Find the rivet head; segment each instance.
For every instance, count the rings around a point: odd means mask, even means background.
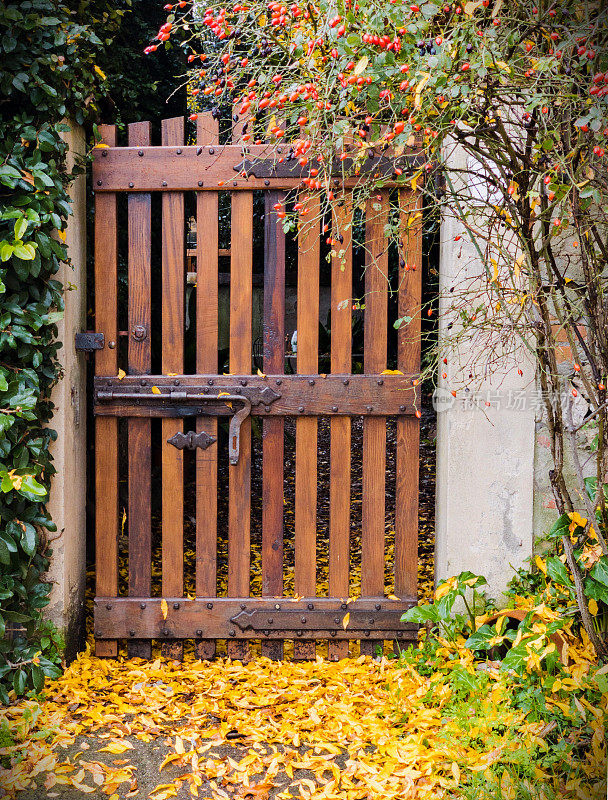
[[[213,604],[212,602],[208,602],[206,605],[207,609],[211,610],[213,608]]]
[[[246,610],[246,604],[242,603],[240,605],[241,610]]]
[[[375,624],[375,620],[374,618],[370,618],[368,621],[369,624],[373,626]]]
[[[274,623],[274,619],[271,617],[269,618],[268,619],[268,624],[271,625]]]
[[[129,188],[134,188],[134,184],[133,182],[129,182]]]
[[[314,386],[315,385],[315,381],[314,379],[310,379],[308,382],[308,383],[310,386]]]
[[[162,631],[162,635],[165,636],[169,636],[169,629],[165,628]]]
[[[135,632],[132,628],[130,631],[129,629],[129,635],[130,637],[134,637],[135,636]]]
[[[104,150],[102,152],[102,157],[107,157],[107,152],[108,151]]]
[[[307,606],[308,610],[313,610],[314,608],[314,604],[312,603],[308,603]]]
[[[244,379],[240,381],[240,382],[242,386],[247,386],[248,381],[245,379]]]
[[[180,148],[179,147],[176,151],[176,152],[178,155],[182,153],[182,149]]]
[[[101,186],[102,185],[102,181],[100,180],[98,180],[97,183],[98,186]]]
[[[377,385],[382,386],[384,384],[384,380],[380,378],[380,379],[377,380]]]
[[[146,604],[147,603],[144,602],[140,603],[140,609],[142,609],[142,610],[146,608]]]
[[[399,410],[402,412],[404,412],[406,408],[405,405],[400,405]]]
[[[142,386],[146,386],[147,385],[147,381],[146,379],[142,379],[140,382],[141,387]]]
[[[142,150],[139,150],[138,152],[138,156],[143,157],[144,153]]]
[[[214,385],[214,381],[213,379],[209,379],[208,382],[209,385],[212,386]]]
[[[303,636],[303,632],[302,630],[298,630],[297,632],[297,636],[299,637]]]
[[[106,610],[110,610],[112,609],[112,605],[111,603],[107,603],[105,607],[106,607]]]
[[[340,623],[340,619],[337,617],[335,617],[334,620],[334,624],[338,625]]]
[[[180,381],[177,379],[176,378],[173,382],[174,386],[178,386],[180,385]]]
[[[375,604],[375,609],[376,611],[380,611],[381,609],[381,604]]]
[[[168,186],[167,185],[167,182],[166,181],[162,181],[161,185],[164,187]]]
[[[349,380],[348,378],[344,378],[343,381],[343,385],[349,385]]]
[[[332,637],[336,637],[336,631],[334,630],[333,629],[330,633],[330,634]]]
[[[333,405],[332,410],[334,413],[338,411],[338,407]]]
[[[180,606],[180,604],[179,602],[175,602],[173,605],[173,607],[175,610],[179,610]]]
[[[202,637],[202,633],[203,633],[202,629],[197,629],[196,632],[196,636],[198,637]]]
[[[303,413],[305,409],[304,410],[304,406],[300,406],[298,409],[299,413]]]
[[[282,379],[277,379],[276,381],[276,385],[278,386],[282,384]]]
[[[341,605],[341,609],[343,610],[347,610],[347,605],[346,603],[342,603]]]
[[[281,607],[279,603],[275,604],[275,608],[276,610],[280,610]]]
[[[232,637],[236,636],[236,632],[235,629],[230,629],[229,631],[229,635]]]
[[[369,637],[371,632],[369,630],[365,630],[367,631],[364,631],[364,635],[367,637]]]
[[[109,349],[114,349],[116,346],[116,342],[112,340],[113,341],[109,341],[108,346]]]
[[[366,406],[366,411],[369,413],[371,413],[373,409],[373,407],[371,406]]]
[[[198,186],[201,187],[204,185],[203,181],[198,181]]]
[[[264,179],[264,184],[265,186],[269,186],[270,185],[270,181],[266,179],[265,181]]]
[[[209,149],[209,154],[212,155],[215,153],[215,149],[211,147]]]

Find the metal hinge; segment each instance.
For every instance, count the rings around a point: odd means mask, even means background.
[[[81,332],[75,334],[75,349],[81,351],[90,352],[103,349],[105,344],[105,338],[103,333],[91,332]]]

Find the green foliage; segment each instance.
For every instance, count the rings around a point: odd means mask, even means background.
[[[60,135],[70,129],[61,121],[68,116],[83,124],[94,112],[100,77],[96,69],[95,54],[102,41],[74,12],[55,0],[8,2],[0,6],[0,101],[3,107],[0,122],[0,683],[0,698],[7,703],[10,688],[18,695],[43,689],[44,677],[57,675],[61,644],[52,626],[41,621],[41,610],[47,605],[50,586],[41,580],[49,562],[47,532],[56,530],[45,507],[53,467],[48,447],[56,435],[48,426],[52,413],[50,391],[59,377],[57,327],[63,309],[62,286],[55,278],[61,263],[67,260],[63,234],[70,211],[69,182],[65,164],[66,146]]]

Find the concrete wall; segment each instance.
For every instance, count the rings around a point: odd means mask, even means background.
[[[68,657],[76,650],[83,630],[86,534],[86,429],[85,354],[76,352],[74,346],[74,334],[85,329],[86,313],[86,178],[81,174],[71,188],[73,216],[69,219],[66,239],[71,265],[63,264],[57,278],[66,286],[64,319],[58,324],[58,337],[64,343],[59,355],[64,374],[63,378],[54,389],[52,399],[55,405],[55,413],[52,424],[58,435],[51,449],[57,473],[53,479],[50,496],[49,510],[58,530],[52,545],[53,554],[47,578],[52,582],[51,602],[45,613],[65,635]],[[69,167],[74,163],[75,156],[85,152],[85,138],[81,128],[72,124],[72,131],[63,135],[70,146]]]
[[[471,363],[484,366],[486,341],[465,333],[459,340],[457,353],[450,353],[445,379],[440,377],[437,404],[436,580],[441,580],[465,570],[484,575],[489,580],[488,594],[496,598],[503,592],[513,573],[532,554],[535,434],[534,371],[524,346],[511,357],[505,369],[488,368],[485,380],[467,381]],[[484,282],[484,265],[463,227],[452,217],[445,217],[442,222],[440,257],[440,337],[444,340],[457,334],[458,322],[449,313],[452,287],[460,287],[478,278]],[[455,151],[451,159],[455,167],[466,168],[461,151]],[[518,360],[523,376],[514,367],[514,360]],[[451,395],[451,388],[457,388],[456,400]],[[467,392],[463,387],[467,382],[473,387]]]

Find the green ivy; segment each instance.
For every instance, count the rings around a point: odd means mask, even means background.
[[[63,310],[62,286],[55,277],[62,262],[68,261],[64,233],[70,210],[69,186],[73,175],[67,172],[62,134],[70,129],[61,121],[70,117],[80,124],[95,117],[97,97],[103,92],[103,74],[94,59],[101,41],[77,12],[54,0],[18,0],[0,5],[0,519],[0,698],[7,703],[11,688],[18,695],[42,688],[45,677],[59,674],[61,642],[55,629],[41,618],[41,610],[48,604],[50,586],[42,580],[49,563],[48,533],[56,530],[46,509],[49,486],[54,470],[48,448],[56,433],[47,426],[52,417],[51,390],[59,377],[57,325]]]

